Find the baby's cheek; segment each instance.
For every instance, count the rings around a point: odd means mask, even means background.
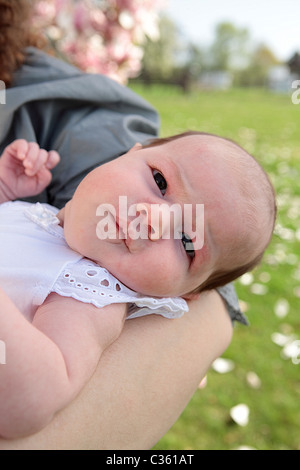
[[[178,285],[183,275],[184,263],[180,264],[177,259],[163,254],[162,254],[155,258],[153,256],[147,267],[146,263],[144,269],[141,273],[146,290],[148,288],[151,295],[162,296],[176,296],[178,293]]]
[[[205,263],[209,263],[209,262],[211,259],[211,255],[210,250],[209,250],[207,245],[205,243],[204,246],[200,249],[196,251],[196,256],[198,256],[197,264],[199,259],[199,263],[202,265]]]
[[[174,283],[174,271],[170,265],[166,264],[166,265],[160,260],[154,261],[153,256],[151,261],[145,262],[147,261],[141,262],[139,269],[136,269],[136,265],[126,279],[131,283],[131,288],[143,294],[153,296],[168,296],[173,295]]]

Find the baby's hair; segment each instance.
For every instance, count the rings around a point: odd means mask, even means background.
[[[242,151],[248,160],[241,160],[234,167],[238,177],[242,178],[243,172],[253,171],[253,178],[255,172],[257,176],[257,170],[260,170],[262,183],[260,190],[263,194],[268,208],[266,208],[268,223],[266,228],[267,232],[266,241],[262,249],[254,255],[248,253],[244,245],[238,249],[235,245],[230,252],[227,258],[232,259],[237,250],[240,255],[247,253],[250,259],[246,262],[242,262],[239,266],[228,269],[223,268],[215,270],[202,284],[193,291],[193,294],[223,286],[235,280],[239,277],[255,268],[262,260],[265,251],[272,237],[276,219],[277,210],[275,193],[271,182],[267,174],[263,168],[252,155],[235,142],[229,139],[214,134],[197,131],[187,131],[183,133],[168,137],[154,139],[144,145],[143,148],[147,148],[166,144],[181,138],[192,136],[203,136],[214,137],[223,140],[228,143],[231,148],[236,148]],[[247,201],[247,207],[244,222],[255,231],[257,222],[254,217],[255,207],[255,200],[253,200],[252,193],[248,189],[247,185],[241,185],[241,190]]]

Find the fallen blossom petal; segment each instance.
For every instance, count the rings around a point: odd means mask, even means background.
[[[256,295],[265,295],[268,291],[268,287],[266,285],[258,283],[256,283],[252,285],[250,290],[251,290],[252,293]]]
[[[240,277],[239,281],[241,284],[246,286],[252,284],[254,279],[254,278],[252,273],[245,273]]]
[[[230,409],[230,415],[233,421],[237,424],[244,427],[248,424],[249,420],[250,409],[249,408],[246,404],[239,404]]]
[[[262,272],[259,276],[259,280],[264,283],[266,283],[270,281],[271,277],[271,275],[267,272]]]
[[[300,340],[297,340],[292,342],[285,345],[282,351],[282,356],[286,359],[291,359],[293,363],[293,364],[298,365],[300,362]]]
[[[242,312],[245,313],[249,310],[249,303],[246,302],[241,299],[239,299],[239,306]]]
[[[279,346],[283,347],[287,344],[290,343],[293,338],[292,336],[283,334],[281,333],[276,332],[272,334],[271,338],[274,343]]]
[[[247,373],[246,379],[249,386],[254,389],[259,389],[261,386],[261,380],[255,372],[251,371]]]
[[[227,373],[233,370],[235,366],[234,362],[228,359],[222,358],[217,358],[212,364],[212,369],[217,372],[221,374]]]
[[[279,299],[276,303],[274,307],[274,311],[276,316],[279,318],[284,318],[289,312],[290,307],[289,302],[285,299]]]

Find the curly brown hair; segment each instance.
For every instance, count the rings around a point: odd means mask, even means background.
[[[5,83],[8,88],[11,85],[13,74],[21,65],[24,61],[25,57],[25,48],[28,46],[42,47],[42,36],[35,32],[31,31],[30,20],[33,4],[33,0],[0,0],[0,79]]]

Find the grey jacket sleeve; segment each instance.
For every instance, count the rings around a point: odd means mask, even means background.
[[[239,304],[238,298],[234,287],[232,283],[216,289],[224,301],[228,312],[231,319],[233,323],[236,321],[243,324],[247,326],[249,325],[248,321],[245,315],[241,311]]]

